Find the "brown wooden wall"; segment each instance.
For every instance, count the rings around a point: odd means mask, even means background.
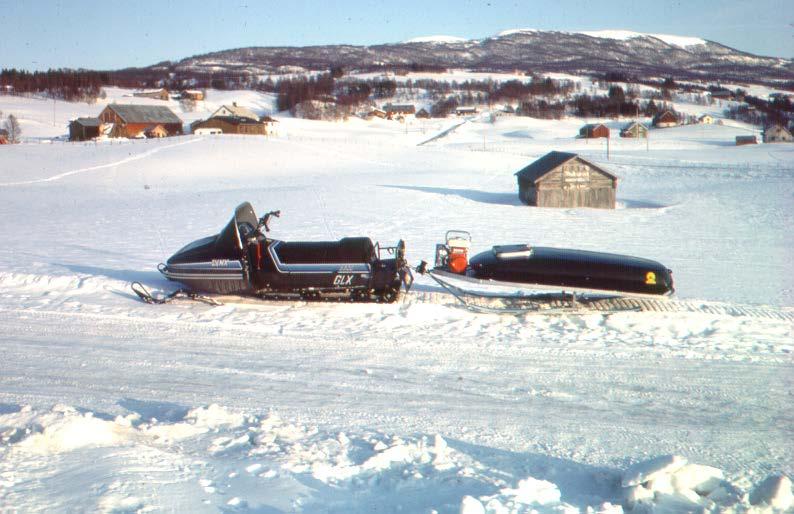
[[[69,127],[70,131],[70,141],[80,141],[89,140],[99,136],[99,127],[87,127],[77,123],[72,122]]]
[[[239,134],[262,135],[267,135],[267,126],[263,123],[239,124],[233,124],[221,118],[212,117],[193,126],[193,130],[201,128],[218,128],[225,134]]]
[[[615,208],[617,181],[599,171],[582,160],[574,159],[554,169],[539,179],[537,183],[519,181],[519,198],[526,204],[541,207],[558,207],[567,208],[574,207]]]
[[[123,122],[115,123],[113,130],[113,137],[124,137],[131,138],[135,137],[145,130],[153,125],[153,123],[134,123],[126,124]],[[182,124],[172,123],[170,124],[161,124],[168,133],[169,136],[178,135],[182,134]]]

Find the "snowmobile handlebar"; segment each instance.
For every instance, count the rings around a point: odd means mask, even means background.
[[[266,232],[270,232],[269,222],[271,217],[280,217],[280,210],[275,211],[271,211],[265,214],[259,221],[259,228],[264,227]]]

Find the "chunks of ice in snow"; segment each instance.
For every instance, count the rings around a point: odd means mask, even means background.
[[[501,493],[507,496],[514,496],[513,501],[529,505],[546,505],[559,503],[561,495],[557,486],[550,482],[536,479],[532,477],[528,477],[520,481],[515,489],[504,488]]]
[[[708,466],[696,464],[687,464],[674,472],[672,476],[672,484],[676,490],[692,490],[701,495],[708,495],[718,487],[724,478],[723,472],[719,469]]]
[[[644,483],[666,474],[673,473],[687,464],[687,460],[683,457],[672,455],[665,455],[635,464],[626,469],[623,474],[622,485],[624,488]]]
[[[234,427],[242,425],[244,421],[244,416],[239,413],[232,413],[225,408],[216,404],[212,404],[207,407],[200,407],[189,411],[185,417],[186,420],[193,421],[196,426],[201,426],[209,428],[215,428],[221,425],[229,425]]]
[[[460,510],[460,514],[485,514],[485,510],[481,502],[477,499],[471,496],[466,495],[462,498]]]
[[[751,492],[749,496],[749,502],[753,505],[766,505],[777,509],[786,510],[794,505],[794,495],[792,492],[792,482],[786,475],[771,475],[756,486]]]

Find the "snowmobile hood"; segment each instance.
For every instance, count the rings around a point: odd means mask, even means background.
[[[240,259],[243,249],[241,233],[246,234],[252,232],[256,229],[258,222],[256,215],[250,203],[244,202],[237,207],[232,217],[225,227],[216,235],[202,238],[186,245],[177,252],[168,260],[168,264],[178,264],[199,261],[203,262],[215,259]]]

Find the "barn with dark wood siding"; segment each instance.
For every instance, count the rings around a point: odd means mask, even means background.
[[[608,171],[584,159],[576,154],[552,151],[516,173],[521,202],[531,206],[572,208],[571,207],[615,208],[618,178]]]
[[[133,138],[142,136],[145,130],[157,125],[162,125],[169,136],[182,135],[182,121],[167,107],[163,106],[108,104],[98,117],[103,124],[112,124],[111,136]]]
[[[69,127],[70,134],[69,139],[71,141],[84,141],[99,137],[102,124],[99,118],[78,118],[71,121]]]
[[[191,126],[193,133],[200,129],[219,129],[225,134],[268,135],[267,124],[264,122],[252,120],[247,118],[232,116],[212,116],[206,120],[194,122]]]

